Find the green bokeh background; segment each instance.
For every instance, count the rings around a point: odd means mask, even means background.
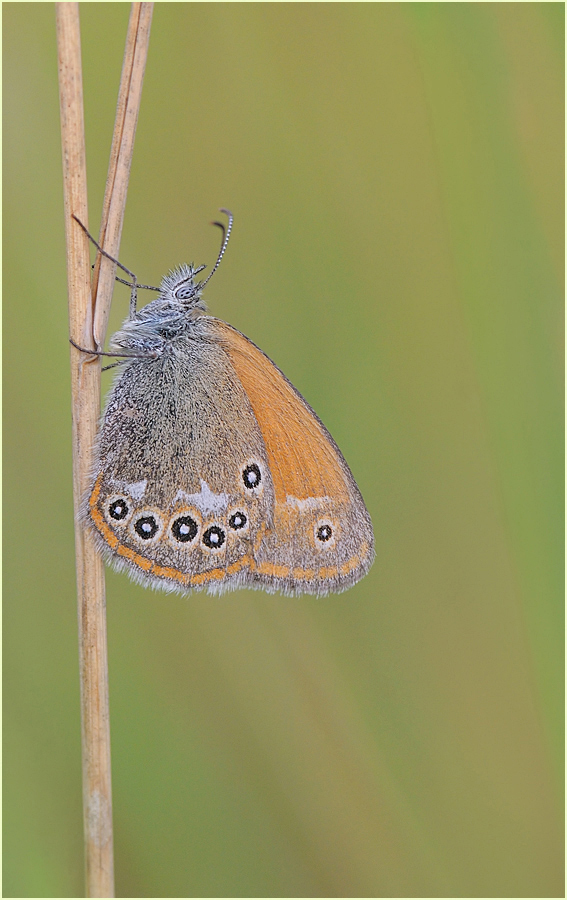
[[[326,599],[291,599],[251,592],[183,598],[151,592],[109,572],[107,586],[117,895],[144,897],[223,896],[563,896],[563,405],[563,4],[157,3],[155,10],[121,251],[122,261],[150,284],[180,261],[213,262],[219,234],[207,224],[222,205],[235,211],[235,229],[226,258],[206,293],[211,310],[243,331],[272,357],[320,414],[348,459],[374,520],[378,558],[369,576],[349,592]],[[4,500],[4,897],[78,896],[82,894],[81,769],[73,532],[68,331],[54,5],[7,2],[4,16]],[[91,229],[98,230],[129,5],[85,2],[81,9]],[[127,289],[116,288],[112,328],[127,314]]]

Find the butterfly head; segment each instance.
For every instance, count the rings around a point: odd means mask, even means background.
[[[184,310],[197,309],[206,310],[206,305],[202,298],[203,283],[195,278],[206,266],[202,265],[196,268],[192,265],[183,264],[163,277],[160,286],[160,297],[165,301],[175,307],[181,306]]]
[[[207,266],[203,265],[196,268],[192,264],[188,265],[185,264],[169,272],[162,280],[160,287],[160,295],[163,300],[175,306],[180,306],[186,311],[193,309],[207,309],[201,298],[203,289],[216,271],[224,255],[232,229],[233,217],[231,211],[224,209],[220,210],[228,216],[228,227],[220,222],[211,223],[222,229],[223,237],[221,247],[215,264],[207,277],[201,282],[194,279]]]

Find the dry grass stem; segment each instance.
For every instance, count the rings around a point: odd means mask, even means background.
[[[103,563],[88,532],[78,523],[77,512],[88,485],[92,464],[92,454],[100,411],[100,363],[71,347],[72,418],[73,436],[73,472],[80,659],[86,897],[114,897],[112,812],[105,593]],[[90,249],[87,237],[71,216],[75,215],[88,226],[79,13],[79,3],[60,2],[56,4],[68,283],[70,335],[83,347],[94,347],[94,297],[99,296],[109,308],[114,282],[114,268],[110,262],[91,289]],[[135,3],[132,8],[104,208],[102,235],[106,251],[115,256],[118,252],[147,50],[152,9],[152,3]],[[103,341],[108,313],[108,308],[99,318],[98,340]]]
[[[133,3],[129,22],[109,165],[99,237],[99,244],[112,256],[117,259],[123,223],[127,189],[133,152],[134,142],[149,42],[153,3]],[[104,342],[109,317],[116,267],[112,262],[98,254],[93,281],[93,295],[95,299],[94,338],[100,350]]]
[[[83,786],[83,810],[85,845],[86,892],[89,897],[114,897],[112,820],[104,570],[91,538],[77,521],[77,512],[88,483],[92,460],[91,456],[98,423],[100,403],[100,365],[85,362],[84,355],[71,346],[72,423],[73,429],[73,472],[81,695]],[[70,334],[83,346],[93,347],[89,249],[87,237],[72,218],[74,213],[86,224],[88,220],[79,19],[78,3],[56,3],[66,233]]]

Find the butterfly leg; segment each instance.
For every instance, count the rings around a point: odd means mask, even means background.
[[[104,250],[89,232],[82,222],[73,213],[73,217],[93,244],[102,255],[111,261],[130,276],[132,281],[127,281],[116,276],[116,280],[130,287],[131,291],[129,310],[129,318],[132,319],[136,313],[137,299],[137,292],[138,288],[159,292],[161,288],[148,285],[139,285],[135,274]]]
[[[101,357],[102,356],[128,358],[147,358],[156,359],[160,355],[158,351],[150,351],[146,353],[108,352],[95,350],[81,347],[71,338],[69,338],[69,342],[79,351],[88,355]]]
[[[72,216],[90,240],[100,253],[119,267],[131,277],[133,284],[137,284],[137,279],[135,274],[104,250],[90,233],[86,227],[76,215],[72,213]],[[125,283],[129,284],[131,283],[127,282]]]

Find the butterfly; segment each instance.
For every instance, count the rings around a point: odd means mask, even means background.
[[[109,355],[122,357],[117,377],[108,397],[96,446],[92,483],[82,506],[82,519],[94,534],[106,560],[144,585],[185,593],[200,588],[216,594],[234,588],[252,588],[292,595],[306,594],[323,595],[348,589],[367,573],[375,557],[372,523],[354,477],[334,440],[311,407],[281,371],[254,343],[226,322],[207,314],[202,292],[224,255],[234,220],[230,211],[220,210],[228,216],[228,227],[216,222],[223,231],[223,241],[215,266],[203,283],[197,277],[205,266],[182,265],[165,276],[157,290],[157,298],[136,310],[137,282],[133,273],[114,260],[131,278],[132,297],[129,316],[111,339]]]

